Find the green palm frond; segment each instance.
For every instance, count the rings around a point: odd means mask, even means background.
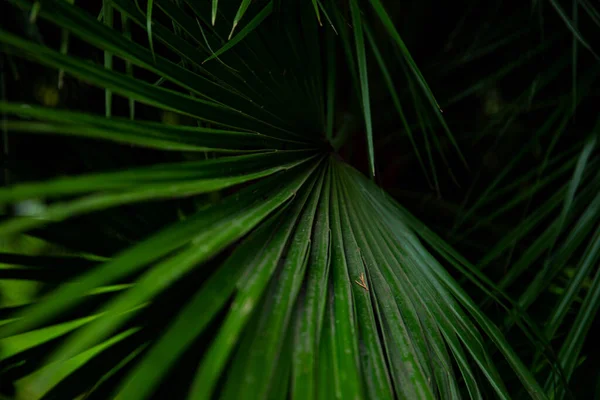
[[[473,72],[473,80],[454,87],[457,73],[533,34],[529,24],[519,31],[504,27],[491,34],[483,24],[470,33],[456,28],[453,38],[470,44],[426,64],[413,54],[393,3],[380,0],[139,1],[111,0],[92,5],[61,1],[8,0],[12,13],[28,17],[26,28],[0,27],[2,60],[51,71],[62,83],[76,82],[103,99],[99,108],[38,106],[6,95],[0,101],[4,144],[14,141],[21,147],[48,145],[49,162],[31,159],[17,165],[10,183],[0,188],[1,238],[37,237],[52,245],[48,254],[0,248],[0,281],[36,282],[43,291],[32,299],[0,307],[0,380],[14,383],[21,399],[143,399],[156,398],[349,399],[566,398],[600,304],[599,235],[598,123],[567,141],[567,129],[581,130],[572,120],[597,92],[598,64],[575,74],[588,55],[576,53],[577,42],[595,55],[579,16],[569,18],[559,0],[550,1],[567,28],[529,47],[526,54],[499,67]],[[456,211],[451,224],[427,226],[381,187],[380,168],[387,142],[403,144],[393,151],[400,158],[408,148],[421,181],[440,194],[445,183],[470,172],[463,145],[490,140],[498,143],[517,120],[537,106],[545,112],[542,125],[533,127],[492,180],[475,169],[475,199],[466,194],[463,204],[443,204]],[[460,129],[462,116],[441,110],[475,97],[551,52],[566,37],[575,38],[573,54],[560,55],[520,86],[507,105],[496,96],[477,130]],[[539,99],[565,71],[572,77],[570,89],[548,106]],[[54,29],[60,32],[59,48],[30,34],[38,29],[50,38]],[[458,246],[479,245],[478,257],[465,257],[448,242]],[[581,0],[581,12],[595,24],[596,6]],[[490,225],[504,235],[489,242],[481,232]],[[532,148],[544,142],[544,150],[535,163],[527,163]],[[363,153],[366,176],[350,162]],[[494,274],[508,253],[509,261],[501,277]],[[514,223],[512,215],[525,204],[525,214]],[[74,157],[63,164],[64,152]]]

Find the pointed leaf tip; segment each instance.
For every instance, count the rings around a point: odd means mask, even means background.
[[[212,11],[211,20],[212,26],[215,26],[216,18],[218,7],[218,0],[213,0],[212,5]]]

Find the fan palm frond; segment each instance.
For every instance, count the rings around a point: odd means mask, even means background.
[[[97,145],[103,161],[76,159],[69,177],[52,172],[47,180],[24,179],[0,190],[0,205],[16,207],[35,198],[40,207],[0,220],[0,236],[31,234],[63,246],[71,254],[50,256],[0,253],[0,278],[42,283],[47,292],[27,304],[0,307],[0,377],[17,383],[25,398],[145,399],[150,398],[362,399],[513,398],[517,392],[534,399],[564,396],[599,304],[600,277],[594,269],[598,259],[598,186],[596,136],[580,141],[554,158],[550,153],[597,78],[598,67],[573,79],[573,88],[530,141],[552,139],[542,162],[519,179],[535,184],[518,194],[519,180],[507,183],[505,179],[522,159],[519,152],[474,201],[465,203],[452,231],[454,237],[467,237],[485,223],[492,223],[560,179],[563,185],[486,252],[476,266],[337,153],[354,133],[364,130],[367,173],[377,177],[375,129],[379,127],[377,99],[391,95],[390,115],[397,116],[427,180],[440,191],[435,149],[447,166],[450,147],[461,165],[468,163],[439,106],[451,106],[510,73],[550,47],[554,37],[531,50],[530,54],[438,102],[385,3],[379,0],[277,1],[103,1],[100,20],[80,6],[64,1],[9,0],[14,12],[24,11],[45,30],[59,29],[62,40],[59,50],[6,27],[0,29],[3,56],[55,70],[61,81],[76,80],[103,90],[104,100],[101,112],[35,106],[23,101],[0,101],[4,130],[17,140],[53,139],[93,154]],[[493,37],[431,72],[432,79],[445,79],[467,64],[521,37]],[[514,120],[572,59],[560,58],[504,110],[506,121]],[[549,292],[567,264],[578,265],[552,309],[544,329],[526,313]],[[486,267],[513,248],[515,241],[547,223],[550,228],[533,241],[497,282],[486,274]],[[535,351],[525,360],[507,339],[516,323]],[[575,303],[582,302],[557,356],[550,351]],[[465,229],[473,217],[503,195],[513,197]],[[501,327],[485,312],[491,303],[506,309]],[[568,31],[586,48],[593,49],[569,18]],[[517,281],[544,256],[545,260],[531,281]],[[74,43],[103,58],[101,63],[76,53]],[[183,123],[174,125],[158,120],[165,112]],[[478,141],[495,128],[493,121],[479,133]],[[147,163],[135,162],[137,151],[149,158]],[[593,6],[583,1],[586,13],[593,17]],[[397,73],[407,85],[399,93]],[[551,2],[565,20],[557,1]]]

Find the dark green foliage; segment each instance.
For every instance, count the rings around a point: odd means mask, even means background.
[[[593,40],[600,27],[600,8],[588,0],[534,0],[529,4],[364,0],[152,0],[57,1],[7,0],[10,18],[0,29],[3,183],[0,192],[0,395],[22,399],[317,399],[594,398],[600,360],[591,347],[600,329],[595,319],[600,303],[600,187],[597,108],[599,61]]]

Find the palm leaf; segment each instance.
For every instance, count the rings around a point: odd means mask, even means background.
[[[401,14],[393,3],[380,0],[322,1],[316,0],[212,2],[176,1],[102,1],[101,21],[81,3],[9,0],[13,15],[26,14],[24,28],[1,27],[2,56],[19,66],[34,66],[103,94],[102,107],[47,107],[1,94],[2,132],[21,149],[49,143],[50,164],[28,159],[6,165],[16,176],[0,188],[0,235],[7,243],[26,234],[45,239],[50,254],[36,254],[40,250],[0,248],[0,281],[37,284],[45,291],[17,305],[0,305],[0,378],[33,398],[337,399],[531,398],[564,397],[580,370],[576,367],[594,330],[592,323],[600,305],[600,276],[594,268],[600,255],[597,224],[599,207],[596,136],[577,137],[557,155],[576,112],[594,92],[598,66],[575,75],[590,55],[561,56],[518,92],[510,106],[500,112],[505,127],[518,120],[566,69],[573,76],[569,93],[553,103],[520,151],[470,199],[468,193],[447,230],[425,224],[351,164],[364,153],[366,173],[372,177],[380,164],[385,178],[391,150],[378,145],[388,133],[414,156],[419,185],[430,181],[440,196],[446,189],[453,155],[466,166],[464,149],[490,138],[500,124],[490,120],[474,133],[463,132],[452,109],[481,90],[535,64],[535,57],[553,50],[563,34],[593,52],[583,35],[585,22],[576,13],[570,21],[558,0],[550,2],[567,28],[533,47],[521,58],[474,78],[457,90],[448,90],[438,82],[533,35],[533,27],[489,36],[481,26],[464,53],[437,56],[441,61],[427,64],[398,21]],[[62,32],[59,52],[31,33],[35,24]],[[507,219],[503,238],[487,242],[471,234]],[[462,255],[468,237],[485,249],[476,262]],[[545,318],[534,312],[559,282],[565,286],[550,306],[543,304]],[[525,162],[530,148],[541,141],[545,148],[533,167]],[[500,257],[510,256],[503,276],[494,276]],[[580,6],[595,24],[595,7],[583,0]],[[515,223],[510,216],[523,204],[528,212]],[[364,139],[358,133],[359,115],[365,124]],[[73,43],[102,58],[98,63]],[[442,116],[437,98],[451,109]],[[166,111],[176,124],[159,121]],[[68,148],[74,160],[60,160]],[[577,270],[561,281],[573,265]]]

